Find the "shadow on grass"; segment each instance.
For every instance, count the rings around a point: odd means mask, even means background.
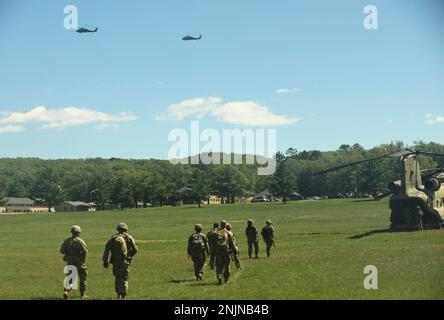
[[[351,233],[337,232],[309,232],[305,233],[293,233],[293,235],[302,236],[307,236],[324,235],[344,235],[349,234]]]
[[[184,283],[196,281],[195,279],[173,279],[168,282],[172,283]]]
[[[378,230],[374,230],[370,231],[360,234],[349,237],[348,239],[359,239],[376,234],[388,233],[391,231],[388,229],[380,229]]]
[[[198,282],[194,279],[174,279],[169,281],[170,283],[174,283],[181,284],[188,283],[189,286],[209,286],[213,286],[218,285],[217,282],[211,283],[206,283]]]
[[[380,201],[373,198],[369,198],[367,199],[361,199],[353,200],[352,202],[356,203],[357,201],[357,203],[362,202],[375,202]]]
[[[31,300],[41,301],[42,300],[46,300],[50,301],[61,300],[63,301],[64,299],[60,297],[31,297]]]
[[[217,282],[213,282],[215,283],[195,283],[189,285],[194,287],[195,285],[196,287],[201,286],[219,286]]]

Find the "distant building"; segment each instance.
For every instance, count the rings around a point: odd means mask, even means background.
[[[203,204],[215,205],[216,204],[221,204],[221,197],[215,195],[211,195],[209,196],[207,201],[202,201]]]
[[[254,198],[253,196],[244,196],[246,197],[241,197],[236,199],[238,203],[252,203],[252,202]]]
[[[22,198],[8,197],[3,199],[2,203],[4,203],[0,210],[1,213],[32,213],[45,212],[49,212],[49,208],[46,206],[37,203],[33,200],[28,198]]]
[[[83,211],[87,212],[96,211],[95,207],[93,204],[80,201],[66,201],[61,204],[57,206],[56,207],[56,211],[68,212],[79,211]]]

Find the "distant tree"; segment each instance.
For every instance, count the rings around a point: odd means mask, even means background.
[[[131,189],[130,181],[128,172],[118,172],[115,178],[112,182],[111,191],[111,200],[113,204],[120,206],[121,210],[131,207],[133,203],[133,197]]]
[[[288,148],[290,149],[287,149],[285,156],[286,159],[295,159],[297,158],[298,154],[297,150],[293,148]]]
[[[276,161],[279,162],[283,161],[287,158],[286,157],[282,152],[278,151],[275,156]]]
[[[219,165],[214,167],[211,173],[212,183],[212,187],[218,195],[227,200],[226,203],[233,203],[236,196],[242,196],[246,194],[248,188],[249,182],[246,176],[239,170],[237,166],[231,165]]]
[[[48,205],[49,211],[53,208],[64,201],[65,196],[61,179],[53,168],[43,168],[37,175],[36,182],[33,188],[33,194],[35,198],[40,198]]]
[[[205,171],[195,168],[197,169],[193,170],[191,179],[190,187],[192,190],[190,195],[193,199],[193,200],[197,201],[199,208],[201,207],[201,203],[203,200],[207,200],[209,195],[209,180],[208,176]]]
[[[277,168],[273,176],[274,177],[273,181],[273,185],[271,186],[272,192],[276,195],[283,197],[283,202],[286,203],[287,201],[287,197],[292,193],[296,191],[296,177],[289,169],[287,160],[278,164]]]

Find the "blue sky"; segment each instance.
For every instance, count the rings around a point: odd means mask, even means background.
[[[17,0],[0,0],[0,157],[83,158],[88,157],[167,158],[169,148],[168,135],[174,127],[188,130],[198,111],[187,117],[171,117],[167,110],[172,105],[183,106],[200,98],[203,102],[195,107],[207,108],[201,119],[200,128],[256,128],[247,110],[261,109],[264,120],[277,119],[277,123],[265,121],[267,128],[277,128],[278,150],[289,148],[331,150],[344,143],[359,143],[367,147],[400,139],[410,144],[416,140],[444,142],[444,44],[442,40],[444,6],[441,1],[419,0],[361,1],[357,0],[317,1],[212,0],[88,1],[45,0],[37,2]],[[80,34],[63,28],[65,4],[78,7],[79,26],[99,27],[96,34]],[[369,4],[376,5],[379,15],[379,29],[370,31],[363,28],[363,8]],[[239,108],[239,123],[228,119],[224,113],[212,114],[212,105],[205,104],[211,97],[220,99],[214,108],[220,111],[226,107]],[[180,41],[185,34],[203,35],[203,40],[196,42]],[[276,93],[277,89],[291,89],[286,93]],[[33,115],[43,110],[38,122]],[[253,109],[243,109],[248,101]]]

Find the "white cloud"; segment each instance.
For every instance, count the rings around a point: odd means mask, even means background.
[[[122,113],[115,115],[110,114],[89,109],[72,107],[60,109],[49,109],[43,106],[39,106],[27,112],[21,112],[3,113],[0,117],[0,132],[16,132],[25,130],[25,125],[31,123],[41,123],[43,128],[50,128],[61,129],[74,126],[89,124],[95,124],[104,127],[114,125],[118,125],[119,123],[133,121],[137,119],[135,115],[128,113]]]
[[[156,116],[156,120],[162,121],[163,120],[181,121],[182,120],[193,115],[200,119],[207,114],[212,112],[220,106],[222,99],[217,97],[209,97],[207,98],[198,98],[186,100],[179,103],[169,106],[165,114]]]
[[[425,117],[425,123],[430,125],[439,124],[444,124],[444,116],[436,116],[429,114],[428,113]]]
[[[207,115],[213,117],[222,122],[246,126],[278,126],[296,123],[299,119],[289,117],[285,115],[276,115],[265,106],[253,101],[242,101],[223,103],[221,97],[208,97],[206,98],[199,98],[187,100],[170,106],[163,115],[157,115],[155,120],[163,121],[161,120],[179,121],[192,116],[200,119]]]
[[[19,132],[24,131],[25,128],[23,126],[17,125],[11,125],[1,126],[0,124],[0,134],[3,133],[15,133]]]
[[[298,88],[280,88],[275,90],[275,93],[280,94],[285,94],[290,93],[299,92],[302,90]]]

